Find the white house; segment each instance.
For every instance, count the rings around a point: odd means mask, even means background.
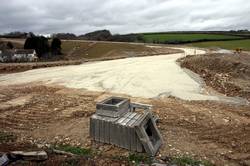
[[[38,58],[36,54],[36,51],[32,49],[17,49],[14,51],[14,55],[12,57],[12,61],[17,62],[33,62],[38,60]]]
[[[1,53],[3,54],[0,54],[0,62],[33,62],[38,60],[38,58],[36,54],[36,51],[32,49],[17,49],[13,50],[6,50]]]

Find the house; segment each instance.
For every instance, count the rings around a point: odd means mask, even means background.
[[[38,60],[38,58],[36,54],[36,51],[32,49],[16,49],[14,52],[14,54],[12,58],[12,61],[17,62],[33,62]]]
[[[6,62],[4,63],[9,62],[34,62],[38,60],[38,58],[36,54],[36,51],[32,49],[19,49],[11,50],[7,49],[9,50],[4,50],[0,55],[0,62]]]
[[[4,63],[8,62],[12,62],[12,56],[14,55],[14,51],[12,50],[1,50],[0,58],[0,62],[4,62],[2,63],[6,62]]]

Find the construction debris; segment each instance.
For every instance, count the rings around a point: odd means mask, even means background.
[[[30,152],[18,151],[12,151],[10,154],[13,156],[17,156],[21,158],[22,160],[31,161],[40,161],[47,160],[48,158],[48,156],[46,152],[44,151],[34,151]]]
[[[33,161],[43,161],[48,159],[48,156],[46,152],[44,151],[34,151],[30,152],[18,151],[11,151],[13,152],[3,154],[1,158],[0,156],[0,166],[5,166],[11,163],[12,162],[14,162],[18,160]]]
[[[0,166],[7,166],[10,162],[9,158],[8,158],[7,154],[3,154],[1,158],[0,156]]]
[[[148,105],[144,105],[139,103],[130,103],[130,100],[125,98],[111,97],[100,102],[96,104],[96,114],[92,115],[90,119],[90,135],[92,139],[98,142],[106,143],[111,144],[127,149],[131,151],[140,152],[145,152],[153,156],[156,154],[162,144],[162,139],[159,130],[158,130],[155,122],[156,118],[154,118],[151,112],[152,106]],[[136,109],[144,109],[144,113],[136,112]]]

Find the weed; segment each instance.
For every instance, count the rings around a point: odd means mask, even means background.
[[[78,147],[76,147],[68,145],[60,145],[56,147],[56,149],[61,150],[63,151],[72,153],[77,155],[86,156],[91,156],[92,154],[92,153],[91,149],[86,149]]]
[[[0,143],[13,142],[17,139],[17,137],[11,133],[5,132],[1,132],[0,130]]]
[[[195,159],[185,156],[181,156],[183,157],[177,157],[172,159],[170,163],[173,164],[175,164],[179,166],[187,166],[185,165],[194,166],[202,166],[200,165],[207,166],[212,166],[212,164],[210,162],[206,161],[195,160]]]
[[[134,154],[129,154],[128,159],[128,160],[130,163],[138,165],[138,164],[142,163],[147,164],[151,164],[152,162],[152,158],[148,156],[142,154],[132,153]]]

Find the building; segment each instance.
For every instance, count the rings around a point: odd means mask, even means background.
[[[7,62],[34,62],[38,60],[38,58],[36,54],[36,51],[32,49],[15,49],[13,50],[7,50],[1,51],[0,58],[0,62],[6,63]]]
[[[36,51],[32,49],[16,49],[15,51],[14,49],[14,54],[12,58],[12,61],[17,62],[33,62],[38,60],[38,58],[36,54]]]

